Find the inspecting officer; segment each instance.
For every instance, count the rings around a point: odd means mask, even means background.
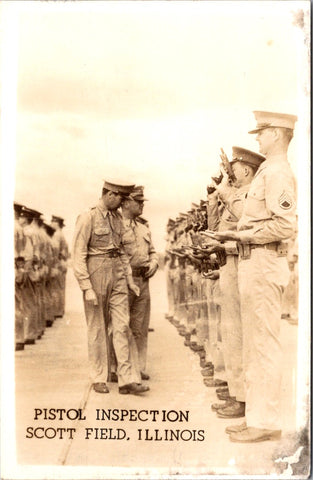
[[[144,196],[144,188],[141,186],[136,186],[131,194],[123,201],[122,208],[123,221],[125,229],[123,240],[125,251],[128,256],[132,271],[132,275],[135,283],[140,290],[139,296],[136,296],[133,291],[129,291],[130,326],[137,345],[141,375],[142,380],[148,380],[149,376],[146,372],[148,331],[150,319],[150,302],[149,279],[156,273],[158,266],[158,256],[152,243],[151,234],[148,223],[141,215],[143,211],[144,203],[147,199]]]
[[[73,263],[74,273],[83,292],[84,305],[87,324],[88,344],[88,351],[90,367],[90,374],[94,390],[99,393],[109,393],[106,383],[108,374],[110,370],[110,356],[108,336],[108,326],[112,328],[114,350],[117,358],[119,393],[124,394],[132,393],[136,394],[148,391],[149,387],[140,384],[141,380],[138,365],[138,352],[129,325],[128,288],[136,295],[140,294],[139,289],[133,280],[128,258],[124,251],[123,240],[124,229],[121,214],[116,210],[120,207],[123,198],[132,192],[134,185],[109,182],[105,181],[101,198],[96,207],[82,213],[77,219],[73,243]]]
[[[281,434],[280,403],[280,391],[282,371],[282,349],[279,335],[280,331],[282,294],[288,283],[290,273],[288,267],[286,241],[293,236],[296,226],[296,182],[287,159],[288,146],[293,136],[294,127],[297,117],[293,115],[260,111],[254,111],[258,127],[248,133],[256,133],[260,151],[266,158],[259,168],[251,183],[237,232],[225,231],[214,234],[218,240],[232,239],[239,241],[239,257],[238,274],[243,330],[243,357],[246,385],[246,420],[244,424],[226,429],[232,441],[241,442],[256,442],[279,438]]]

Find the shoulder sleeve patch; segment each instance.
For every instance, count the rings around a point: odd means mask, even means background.
[[[293,205],[293,201],[290,195],[284,191],[283,192],[279,198],[279,205],[282,209],[286,210],[290,209]]]

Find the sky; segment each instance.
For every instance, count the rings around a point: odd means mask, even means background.
[[[179,2],[26,2],[6,2],[2,7],[3,16],[13,22],[16,44],[11,61],[16,60],[16,136],[13,199],[45,214],[49,221],[51,213],[65,218],[65,234],[70,244],[76,217],[80,212],[95,205],[99,198],[104,178],[115,178],[145,186],[146,203],[143,215],[149,220],[155,245],[159,251],[164,250],[166,220],[190,209],[191,203],[206,198],[206,188],[211,176],[218,172],[220,146],[231,156],[231,146],[237,145],[259,151],[254,136],[247,133],[255,124],[253,110],[266,110],[296,114],[299,118],[290,150],[290,163],[297,176],[299,166],[296,161],[303,139],[303,127],[307,129],[308,95],[308,60],[303,31],[294,22],[300,9],[309,10],[309,2],[229,2],[225,1]]]

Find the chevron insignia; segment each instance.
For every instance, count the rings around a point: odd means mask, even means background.
[[[292,199],[289,194],[284,191],[280,196],[279,199],[279,205],[282,209],[287,210],[291,208],[293,204],[293,203]]]

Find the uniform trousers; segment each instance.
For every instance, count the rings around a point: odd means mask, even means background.
[[[178,271],[179,278],[178,283],[178,302],[177,315],[179,322],[181,326],[185,326],[187,321],[187,315],[186,294],[186,277],[185,268],[181,266],[179,266]]]
[[[18,344],[16,343],[24,344],[24,319],[25,315],[23,310],[23,306],[21,298],[21,287],[17,284],[15,284],[15,343]]]
[[[180,287],[179,289],[180,283],[180,276],[179,269],[177,266],[172,272],[173,279],[173,283],[174,311],[174,318],[178,320],[179,316],[179,312],[180,294]]]
[[[133,276],[134,283],[139,287],[140,291],[139,297],[129,290],[128,294],[130,318],[130,327],[137,346],[140,371],[145,373],[147,357],[148,331],[150,318],[150,301],[149,280],[142,277]]]
[[[37,300],[34,283],[27,277],[21,289],[21,298],[25,315],[25,328],[24,332],[25,336],[25,340],[36,340],[38,337],[38,309]]]
[[[221,324],[222,348],[226,374],[230,395],[236,397],[237,401],[245,402],[244,379],[242,357],[242,327],[240,309],[240,300],[238,284],[238,255],[227,255],[226,264],[220,268],[221,313]]]
[[[221,341],[220,326],[220,318],[221,314],[220,303],[220,293],[219,280],[214,280],[206,279],[207,294],[208,316],[208,344],[206,344],[206,351],[208,360],[212,361],[216,369],[217,370],[223,367],[223,358],[220,346]]]
[[[97,296],[98,306],[84,299],[84,306],[87,324],[88,346],[88,353],[90,369],[90,375],[92,383],[106,382],[109,372],[111,354],[110,354],[108,329],[112,330],[114,348],[117,361],[117,371],[119,387],[133,382],[137,383],[141,382],[138,360],[138,354],[136,344],[129,326],[129,316],[128,293],[126,278],[120,257],[110,258],[101,255],[88,257],[87,266],[92,287]]]
[[[194,269],[192,265],[187,265],[186,268],[185,284],[186,294],[186,330],[190,335],[195,335],[195,330],[196,324],[195,315],[194,292],[193,279]]]
[[[276,251],[261,248],[251,249],[251,257],[247,259],[240,259],[238,265],[238,273],[243,333],[243,365],[245,374],[246,392],[246,420],[249,427],[277,430],[281,429],[280,406],[282,367],[282,351],[280,339],[281,307],[283,290],[289,282],[289,270],[286,257],[278,257]]]
[[[44,311],[44,315],[45,325],[46,323],[47,322],[53,322],[54,320],[54,313],[53,300],[51,292],[51,280],[52,279],[48,278],[44,280],[43,285],[43,291]]]
[[[197,343],[202,346],[204,346],[205,342],[208,338],[208,314],[207,309],[206,286],[206,279],[203,278],[200,273],[198,273],[197,286],[198,315],[196,319],[196,327]]]
[[[174,313],[174,287],[175,269],[168,268],[167,273],[167,285],[168,305],[168,315],[173,317]]]
[[[298,287],[298,281],[299,283],[298,274],[298,265],[296,264],[290,274],[290,279],[288,284],[285,290],[283,295],[282,308],[282,314],[288,315],[291,319],[298,320],[298,294],[299,296]]]

